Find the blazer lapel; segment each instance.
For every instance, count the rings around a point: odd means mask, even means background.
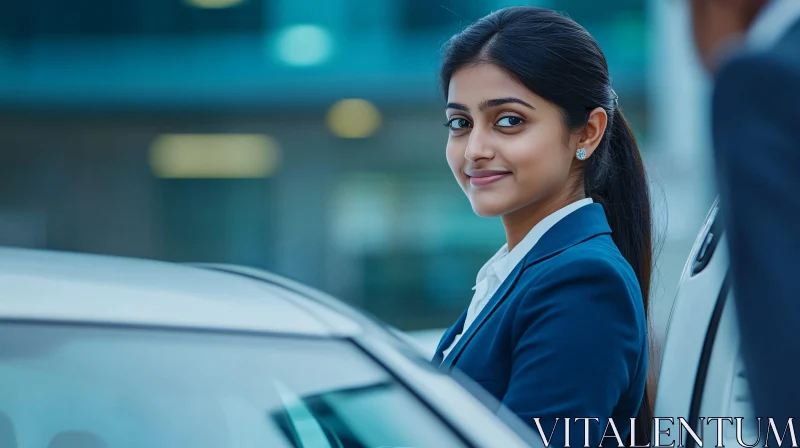
[[[524,261],[518,264],[501,285],[473,322],[459,340],[457,344],[439,366],[440,370],[449,371],[466,345],[487,319],[497,308],[508,295],[519,277],[523,269]]]
[[[462,313],[458,320],[444,333],[439,343],[434,356],[431,362],[436,366],[440,365],[443,359],[443,351],[451,345],[457,334],[458,334],[462,331],[466,318],[468,307]]]

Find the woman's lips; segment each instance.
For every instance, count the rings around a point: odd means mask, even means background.
[[[477,177],[470,177],[470,183],[474,186],[482,186],[490,184],[498,181],[510,175],[510,173],[499,173],[495,174]]]

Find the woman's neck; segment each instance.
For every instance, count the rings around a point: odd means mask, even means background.
[[[508,249],[509,252],[520,243],[535,226],[545,218],[560,209],[570,204],[585,198],[586,197],[581,190],[580,195],[573,194],[553,197],[534,202],[503,216],[502,219],[505,230]]]

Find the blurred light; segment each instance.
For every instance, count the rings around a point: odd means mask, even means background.
[[[312,25],[297,25],[288,28],[281,32],[277,41],[277,52],[280,59],[287,64],[297,66],[310,66],[319,64],[325,62],[331,55],[333,46],[332,39],[327,30],[318,26]]]
[[[336,135],[343,138],[363,138],[368,137],[374,134],[380,126],[381,118],[379,110],[371,103],[362,99],[344,99],[334,104],[328,112],[327,121],[330,130]]]
[[[240,4],[245,2],[243,0],[185,0],[188,5],[199,8],[210,9],[220,9],[232,7]]]
[[[155,176],[162,178],[257,178],[271,176],[279,168],[280,150],[276,141],[267,135],[255,134],[165,134],[156,138],[151,145],[150,156],[150,165]]]

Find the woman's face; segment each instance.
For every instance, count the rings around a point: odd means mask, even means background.
[[[474,211],[480,216],[502,216],[564,192],[568,188],[570,169],[576,152],[575,143],[565,128],[560,110],[526,88],[496,65],[483,63],[464,67],[456,72],[450,80],[446,112],[449,128],[449,135],[446,152],[448,163],[459,184],[469,199]]]

